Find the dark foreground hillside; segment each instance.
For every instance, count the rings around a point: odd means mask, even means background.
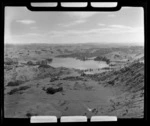
[[[117,91],[116,89],[116,95],[115,97],[111,99],[111,106],[113,106],[114,107],[110,110],[108,110],[108,114],[115,115],[122,118],[142,118],[144,113],[143,110],[144,112],[144,64],[142,63],[134,63],[118,71],[113,71],[109,73],[91,76],[91,78],[97,81],[99,81],[99,84],[101,84],[105,86],[105,87],[109,87],[114,88],[119,90]]]

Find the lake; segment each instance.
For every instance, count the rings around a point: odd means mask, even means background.
[[[52,64],[51,62],[50,64],[51,66],[56,67],[62,67],[71,68],[83,70],[90,69],[98,69],[98,68],[100,69],[105,67],[109,67],[109,66],[106,62],[102,61],[98,61],[90,60],[82,61],[78,59],[72,58],[53,58]]]

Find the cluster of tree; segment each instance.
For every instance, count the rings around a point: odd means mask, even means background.
[[[110,67],[103,67],[105,68],[101,68],[104,70],[110,70]]]
[[[52,59],[48,59],[44,60],[41,60],[36,62],[30,61],[27,62],[27,65],[48,65],[48,63],[52,62]]]
[[[35,63],[31,61],[29,61],[28,60],[27,65],[35,65]]]
[[[11,58],[13,59],[9,58],[5,58],[4,60],[4,64],[7,65],[13,65],[18,64],[18,62],[17,58]]]
[[[36,64],[39,65],[47,65],[48,61],[47,63],[47,60],[40,60],[42,61],[37,61]]]
[[[110,60],[105,57],[100,56],[96,56],[98,57],[94,58],[95,61],[105,61],[108,65],[110,62]]]
[[[63,78],[63,80],[69,80],[73,81],[80,80],[84,80],[84,78],[76,76],[77,77],[71,76]],[[84,76],[82,72],[81,76]]]

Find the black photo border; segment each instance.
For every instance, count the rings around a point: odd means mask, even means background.
[[[36,11],[118,11],[122,6],[135,7],[142,7],[144,12],[144,62],[145,60],[144,68],[144,72],[145,80],[144,78],[145,83],[144,88],[144,118],[140,119],[118,119],[118,121],[116,122],[106,122],[112,125],[113,124],[119,123],[119,124],[123,123],[124,124],[128,124],[132,123],[134,125],[135,122],[135,125],[139,123],[144,125],[145,123],[148,119],[148,83],[149,85],[148,80],[148,34],[147,36],[148,30],[147,24],[148,16],[148,12],[147,8],[148,4],[148,0],[129,0],[131,1],[123,0],[89,0],[91,1],[87,0],[60,0],[62,1],[56,0],[17,0],[11,1],[7,0],[3,0],[0,2],[1,18],[0,17],[1,25],[1,30],[0,34],[1,42],[1,60],[1,83],[0,91],[1,107],[1,124],[9,124],[13,125],[18,124],[23,124],[27,125],[31,123],[30,122],[30,119],[25,119],[9,118],[5,118],[4,115],[4,72],[2,72],[3,71],[4,71],[3,67],[4,67],[4,25],[5,22],[4,17],[4,10],[6,6],[15,6],[17,7],[22,6],[26,6],[29,10]],[[118,2],[118,6],[115,8],[105,9],[107,8],[92,8],[89,3],[91,2]],[[67,8],[63,7],[63,9],[60,5],[60,2],[88,2],[88,6],[84,8]],[[53,8],[37,8],[39,7],[33,8],[30,4],[30,2],[58,2],[58,6]],[[79,123],[81,124],[99,124],[97,125],[104,124],[105,123],[99,122],[90,122],[89,118],[87,123]],[[57,123],[51,123],[55,125],[58,124],[62,124],[64,125],[66,123],[60,123],[60,119],[59,118]],[[80,124],[78,123],[76,123],[76,125]],[[33,124],[31,124],[31,125],[35,125]],[[71,124],[73,123],[68,123]],[[47,124],[50,125],[52,124]]]

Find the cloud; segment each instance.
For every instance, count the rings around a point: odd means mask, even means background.
[[[106,25],[102,23],[98,23],[99,26],[104,26]]]
[[[115,25],[109,25],[109,28],[111,28],[115,31],[118,31],[122,33],[123,32],[134,32],[138,29],[136,28],[124,25],[117,25],[113,24]]]
[[[13,37],[43,37],[45,35],[43,34],[33,32],[29,32],[29,33],[18,35],[13,35]]]
[[[25,35],[32,36],[44,36],[42,34],[34,33],[29,33]]]
[[[59,25],[64,27],[68,27],[76,25],[81,24],[86,22],[86,20],[77,20],[70,23],[66,24],[59,24]]]
[[[72,22],[68,24],[60,24],[61,26],[66,27],[73,26],[79,24],[85,23],[87,20],[87,18],[91,17],[99,12],[65,12],[65,14],[69,15],[69,16],[75,20],[75,21]]]
[[[111,41],[123,41],[130,40],[139,41],[139,40],[143,42],[143,35],[144,35],[143,31],[143,27],[130,27],[130,30],[128,27],[130,26],[118,25],[107,25],[104,27],[99,27],[94,29],[80,30],[54,30],[44,34],[40,34],[36,33],[33,32],[22,35],[13,36],[13,40],[11,37],[10,39],[8,38],[4,40],[9,41],[7,42],[14,40],[15,43],[17,39],[19,43],[21,41],[26,43],[48,42],[53,43],[57,42],[58,43],[73,43],[94,41],[104,41],[102,40]]]
[[[24,20],[16,20],[16,22],[28,25],[36,23],[34,20],[30,20],[26,19]]]
[[[35,26],[29,28],[33,30],[34,30],[39,28]]]
[[[131,28],[131,27],[123,25],[119,25],[115,24],[114,25],[110,25],[109,27],[116,28]]]
[[[100,28],[98,28],[86,30],[70,30],[56,31],[52,31],[47,34],[50,35],[52,37],[59,37],[72,36],[79,35],[77,36],[86,35],[96,35],[109,34],[114,35],[112,34],[117,34],[132,33],[139,33],[143,32],[143,28],[141,27],[133,27],[122,25],[110,25]]]

